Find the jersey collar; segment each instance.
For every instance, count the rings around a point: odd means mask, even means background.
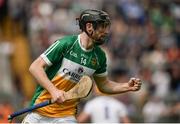
[[[80,41],[80,35],[78,35],[78,42],[82,50],[86,52],[89,52],[93,50],[93,47],[92,49],[88,49],[88,50],[83,47]]]

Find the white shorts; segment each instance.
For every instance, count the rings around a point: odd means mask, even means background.
[[[55,118],[43,116],[37,113],[31,112],[33,113],[30,113],[26,116],[22,122],[23,123],[27,124],[28,123],[77,123],[77,121],[75,117],[73,116],[64,117],[60,118]]]

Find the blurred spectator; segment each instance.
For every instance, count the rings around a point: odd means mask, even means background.
[[[9,98],[12,98],[12,96],[6,94],[0,93],[0,123],[8,123],[8,120],[7,119],[9,114],[11,114],[14,110],[13,105],[12,107],[12,102],[13,100]]]
[[[166,97],[169,93],[170,87],[169,89],[170,85],[170,75],[164,70],[160,69],[158,70],[157,70],[153,73],[152,78],[152,83],[154,84],[155,88],[155,90],[154,95],[159,98],[163,99],[167,98]]]
[[[153,123],[158,122],[161,117],[166,110],[167,106],[165,104],[160,98],[156,97],[151,97],[153,98],[150,98],[148,102],[144,105],[143,110],[144,122],[147,123]]]
[[[8,119],[7,121],[8,115],[9,115],[14,111],[12,106],[8,103],[0,103],[0,123],[8,123]]]
[[[178,60],[177,62],[175,62],[171,63],[170,68],[171,82],[170,87],[171,91],[177,93],[179,96],[180,90],[180,64]]]
[[[0,42],[0,79],[1,83],[0,88],[0,93],[6,94],[11,96],[15,95],[16,91],[17,92],[15,88],[14,89],[15,85],[13,84],[13,80],[11,67],[10,60],[9,62],[11,55],[12,57],[12,53],[15,51],[13,51],[13,47],[12,44],[5,42]]]
[[[119,10],[122,10],[123,14],[125,19],[128,24],[143,24],[145,19],[144,14],[144,10],[140,3],[138,2],[136,1],[138,0],[119,0],[118,4]]]
[[[5,25],[8,13],[8,0],[0,0],[0,42],[2,40],[2,36],[5,35]]]
[[[115,99],[111,96],[112,97],[104,96],[100,96],[96,97],[92,100],[88,101],[85,106],[83,111],[82,111],[78,117],[78,121],[82,123],[83,122],[89,122],[89,120],[93,123],[129,123],[130,121],[128,117],[126,108],[124,104],[119,101]]]
[[[1,41],[0,48],[1,46],[0,55],[0,59],[1,67],[0,71],[1,75],[0,77],[2,84],[0,88],[1,90],[0,94],[1,93],[7,94],[12,97],[13,95],[12,100],[15,101],[14,107],[16,107],[19,105],[23,105],[23,101],[24,101],[28,100],[31,96],[33,91],[31,88],[33,88],[34,84],[33,83],[32,78],[28,72],[28,66],[30,61],[30,57],[27,37],[25,32],[24,31],[24,24],[28,21],[23,19],[26,17],[19,13],[21,13],[25,12],[23,7],[28,4],[23,4],[24,1],[20,0],[6,0],[5,2],[1,1],[3,4],[4,2],[3,7],[4,7],[0,13],[5,16],[2,16],[3,20],[0,21],[1,25],[2,23],[2,27],[0,26],[0,38],[0,43]]]

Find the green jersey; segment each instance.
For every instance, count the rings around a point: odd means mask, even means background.
[[[45,70],[48,77],[57,88],[61,90],[67,91],[73,87],[80,79],[83,75],[95,76],[103,76],[107,75],[106,64],[106,58],[105,54],[100,47],[96,46],[95,45],[92,49],[86,50],[86,49],[82,47],[80,40],[80,35],[71,35],[73,36],[69,36],[63,37],[64,38],[58,40],[49,47],[41,56],[45,62],[49,65]],[[76,104],[77,106],[77,101],[73,101],[63,103],[64,107],[60,107],[56,104],[38,109],[39,112],[44,115],[52,117],[58,117],[75,114]],[[32,101],[32,104],[37,103],[39,103],[43,101],[51,98],[50,94],[44,89],[40,86],[36,89],[36,92]],[[54,113],[56,114],[51,114]]]

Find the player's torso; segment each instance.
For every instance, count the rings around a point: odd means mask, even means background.
[[[66,91],[69,90],[68,86],[72,84],[75,85],[80,79],[83,75],[85,75],[92,76],[95,72],[99,65],[99,63],[97,55],[98,53],[94,51],[94,48],[87,50],[83,49],[80,44],[80,42],[78,39],[72,43],[68,49],[64,52],[62,60],[59,64],[62,66],[59,66],[58,70],[56,73],[56,74],[52,80],[52,81],[58,88]],[[62,86],[63,83],[66,86]]]
[[[58,89],[66,91],[70,90],[80,79],[83,75],[87,75],[92,76],[98,67],[99,65],[98,59],[96,54],[99,54],[92,49],[88,51],[84,50],[81,46],[77,38],[76,42],[75,40],[71,46],[70,44],[70,48],[65,51],[62,57],[62,61],[58,63],[61,65],[56,67],[60,67],[59,68],[55,70],[58,70],[55,75],[51,80],[52,82]],[[75,108],[78,102],[77,100],[69,100],[71,101],[67,101],[60,105],[59,104],[55,104],[48,106],[44,108],[39,109],[39,112],[44,115],[56,117],[57,116],[73,115],[75,113],[76,109],[77,108]],[[43,101],[51,98],[50,94],[45,90],[41,92],[41,93],[36,100],[36,103],[39,103]],[[47,109],[50,114],[48,114],[46,113]],[[56,113],[53,115],[50,113]]]
[[[69,50],[65,53],[62,61],[61,66],[58,72],[57,71],[57,75],[59,75],[63,76],[68,79],[69,78],[72,82],[76,82],[79,81],[80,77],[83,75],[87,75],[92,76],[98,67],[99,61],[98,63],[98,59],[96,55],[97,53],[94,52],[93,47],[91,50],[87,51],[83,50],[80,45],[78,41],[76,41],[75,44],[73,44]]]

